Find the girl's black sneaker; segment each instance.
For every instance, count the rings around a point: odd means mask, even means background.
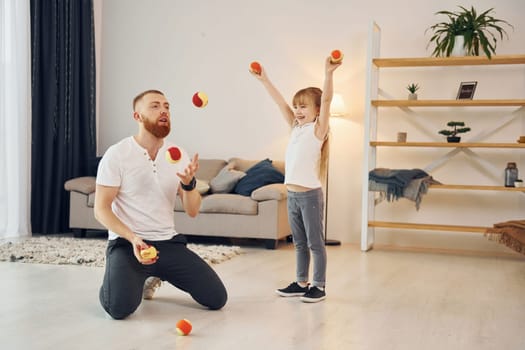
[[[294,282],[285,288],[275,290],[277,294],[284,297],[303,296],[304,294],[308,292],[308,286],[304,287],[302,287],[296,282]]]
[[[324,289],[325,288],[321,289],[315,286],[311,286],[308,290],[300,299],[304,302],[313,303],[321,301],[325,299],[326,298],[326,294]]]

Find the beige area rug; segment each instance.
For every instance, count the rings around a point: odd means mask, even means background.
[[[0,242],[0,261],[5,261],[29,263],[65,265],[77,265],[103,267],[105,260],[105,249],[108,241],[104,239],[88,239],[65,237],[32,237],[30,238],[14,241]],[[242,253],[239,246],[209,245],[194,244],[189,243],[188,248],[192,250],[210,264],[216,264],[230,259]]]

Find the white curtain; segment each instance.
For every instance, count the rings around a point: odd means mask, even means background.
[[[0,79],[0,239],[25,236],[31,235],[30,220],[30,163],[31,141],[31,102],[30,9],[30,0],[0,0],[0,58],[1,62]]]

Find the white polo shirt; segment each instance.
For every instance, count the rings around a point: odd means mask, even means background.
[[[159,149],[156,159],[150,159],[148,152],[137,143],[133,136],[131,136],[110,147],[106,152],[100,162],[98,169],[96,182],[100,185],[121,188],[112,204],[113,213],[142,239],[153,240],[164,240],[172,238],[177,233],[174,226],[174,208],[180,180],[176,173],[182,173],[190,161],[188,154],[181,148],[182,157],[180,161],[174,164],[168,162],[164,156],[168,148],[175,145],[164,139],[164,145]],[[109,230],[109,240],[115,239],[120,236]]]

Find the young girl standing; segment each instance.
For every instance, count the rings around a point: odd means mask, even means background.
[[[276,290],[277,294],[284,297],[299,296],[303,302],[319,302],[326,298],[325,284],[327,259],[323,231],[324,198],[322,189],[321,176],[325,169],[327,160],[326,149],[329,128],[330,106],[333,94],[333,72],[342,64],[333,62],[329,56],[325,62],[325,79],[323,89],[311,87],[300,90],[294,95],[291,107],[271,82],[261,66],[260,72],[250,71],[263,85],[280,110],[285,119],[292,129],[285,157],[285,182],[288,192],[287,204],[289,221],[296,253],[296,280],[286,287]],[[310,253],[313,258],[313,281],[309,283],[309,273]]]

